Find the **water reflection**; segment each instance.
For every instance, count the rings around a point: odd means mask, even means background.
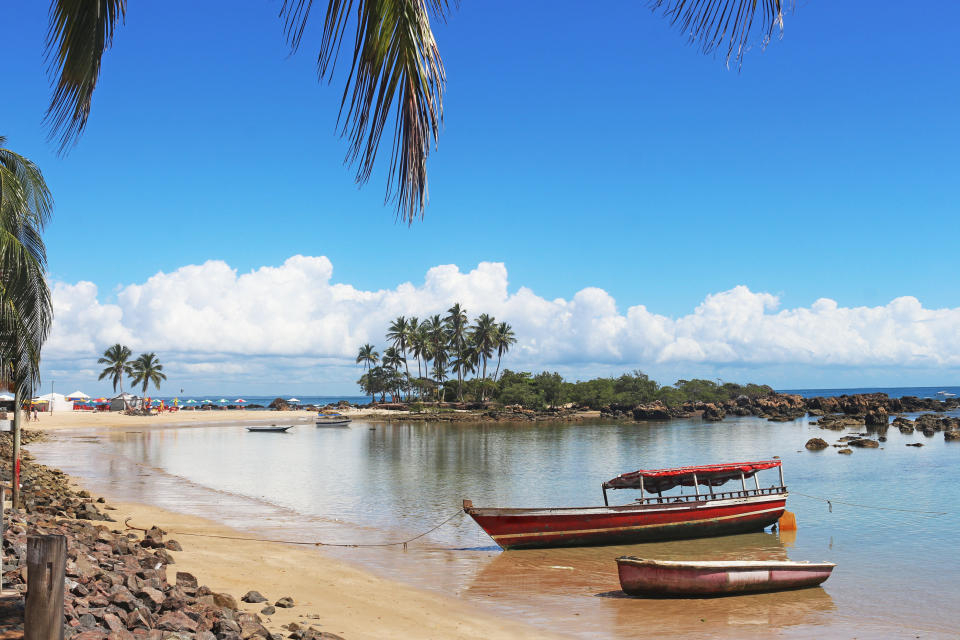
[[[216,517],[228,525],[274,538],[370,543],[398,540],[420,533],[457,510],[463,497],[488,506],[573,506],[602,504],[601,482],[633,469],[781,457],[791,495],[787,507],[798,515],[799,531],[614,547],[500,552],[470,518],[462,517],[411,545],[409,549],[333,549],[327,553],[364,565],[385,576],[454,594],[520,619],[585,638],[674,637],[780,637],[820,635],[824,626],[838,637],[890,637],[916,631],[949,638],[954,622],[950,612],[960,606],[960,565],[942,560],[960,534],[954,505],[960,502],[960,446],[890,429],[881,448],[839,457],[833,449],[811,454],[802,445],[814,435],[833,442],[846,433],[820,430],[804,419],[782,424],[740,417],[719,423],[680,420],[669,424],[521,425],[489,424],[352,425],[349,429],[319,429],[301,424],[282,437],[248,433],[242,425],[157,429],[66,432],[53,441],[30,447],[39,459],[85,479],[90,488],[121,500],[142,501],[183,512]],[[839,566],[823,589],[697,601],[654,601],[620,597],[614,558],[619,554],[669,559],[786,559],[836,562]],[[841,501],[951,513],[941,518],[843,505]],[[799,493],[834,499],[833,511],[822,502]],[[903,446],[920,439],[928,445],[920,449]],[[633,498],[625,491],[610,496],[623,501]]]

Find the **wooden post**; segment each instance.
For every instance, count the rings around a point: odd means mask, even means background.
[[[698,499],[699,499],[700,495],[697,474],[693,472],[693,483],[695,491],[695,493]]]
[[[779,472],[781,487],[785,488],[784,478],[782,466],[781,464],[778,468]]]
[[[758,474],[754,471],[754,477],[756,488],[758,495],[760,492],[760,487],[758,478]]]
[[[66,550],[66,538],[62,535],[27,536],[27,591],[24,618],[24,640],[64,640],[63,620]]]
[[[17,509],[20,505],[20,459],[21,437],[21,405],[22,399],[19,389],[15,386],[15,391],[13,429],[13,448],[11,466],[12,475],[11,482],[11,495],[12,509]]]
[[[741,471],[741,476],[742,490],[744,496],[746,493],[745,476],[743,471]]]

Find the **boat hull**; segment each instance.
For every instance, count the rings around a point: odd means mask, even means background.
[[[709,500],[679,504],[653,504],[557,509],[494,509],[465,506],[465,510],[490,536],[503,549],[626,544],[738,534],[759,531],[775,523],[784,512],[787,493],[723,500]]]
[[[345,426],[351,423],[351,419],[347,419],[337,420],[317,420],[315,424],[317,427],[340,426]]]
[[[835,565],[831,563],[809,563],[768,561],[740,562],[674,562],[647,560],[629,557],[617,558],[620,583],[624,592],[631,595],[663,597],[706,597],[807,588],[818,586],[828,579]]]

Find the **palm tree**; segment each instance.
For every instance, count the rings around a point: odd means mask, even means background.
[[[6,138],[0,135],[0,357],[1,379],[14,391],[14,413],[11,469],[17,469],[11,479],[13,506],[20,505],[19,461],[20,457],[20,409],[22,397],[29,398],[40,382],[39,369],[41,349],[49,333],[53,316],[52,300],[46,278],[46,252],[41,233],[52,212],[52,198],[41,172],[32,161],[6,148]]]
[[[132,351],[125,346],[118,343],[104,351],[103,357],[98,359],[98,364],[103,364],[107,365],[97,379],[102,380],[106,378],[110,378],[112,383],[114,392],[116,392],[119,384],[120,393],[123,392],[122,385],[123,375],[132,375],[131,366],[129,361],[132,356]]]
[[[429,355],[429,343],[427,331],[427,321],[422,322],[411,323],[410,347],[413,354],[417,359],[418,367],[418,382],[428,373],[427,362]],[[421,361],[423,361],[423,370],[421,373]],[[420,396],[422,399],[422,392]]]
[[[158,391],[161,381],[167,379],[166,375],[162,373],[163,367],[159,362],[155,353],[144,353],[131,363],[128,375],[130,376],[132,385],[142,384],[142,394],[145,394],[150,383],[152,383]]]
[[[497,379],[502,356],[508,352],[513,344],[516,344],[517,340],[511,326],[507,322],[502,322],[495,326],[494,335],[494,347],[496,350],[498,359],[495,373],[493,377],[494,383]]]
[[[359,348],[358,355],[356,359],[356,363],[364,365],[365,371],[369,374],[371,367],[375,366],[379,360],[379,354],[373,345],[367,343]],[[374,403],[374,394],[371,390],[371,403]]]
[[[426,330],[428,341],[430,358],[433,362],[433,370],[434,376],[439,386],[441,386],[445,377],[448,355],[447,351],[448,341],[448,336],[445,325],[439,314],[431,317],[426,324]]]
[[[444,318],[450,337],[450,343],[456,356],[456,362],[463,362],[463,352],[465,348],[465,332],[468,322],[467,314],[459,303],[455,303],[448,311],[448,315]],[[458,400],[462,402],[462,391],[463,371],[461,366],[456,369],[458,377]]]
[[[380,356],[373,345],[368,343],[360,347],[356,361],[356,363],[364,365],[366,371],[369,371],[371,367],[376,365],[379,360]]]
[[[350,142],[346,162],[356,166],[356,181],[362,185],[370,179],[384,129],[394,129],[388,177],[387,198],[396,201],[398,215],[409,223],[423,214],[427,198],[427,161],[431,145],[436,145],[442,120],[446,75],[431,26],[431,19],[444,22],[454,2],[448,0],[329,0],[326,5],[318,58],[319,78],[332,81],[342,42],[347,41],[351,66],[341,100],[342,134]],[[51,76],[56,76],[53,93],[46,116],[52,138],[57,137],[62,151],[72,146],[83,131],[90,113],[92,95],[98,81],[103,53],[111,47],[115,29],[125,18],[126,0],[51,0],[46,51]],[[689,2],[685,0],[656,0],[650,4],[706,53],[726,48],[726,62],[740,64],[757,28],[760,42],[769,42],[776,30],[783,31],[783,0],[721,0],[714,2]],[[298,51],[311,14],[313,0],[284,0],[279,13],[291,52]]]
[[[382,360],[383,365],[395,374],[399,373],[400,366],[406,364],[406,359],[396,347],[388,347],[384,352]],[[395,395],[395,397],[399,397],[398,389],[394,389],[391,393]],[[394,376],[400,384],[399,376]]]
[[[30,160],[6,148],[6,138],[0,135],[0,356],[5,366],[9,365],[15,392],[28,396],[39,383],[39,364],[41,348],[49,332],[53,315],[51,298],[45,275],[46,255],[41,233],[51,214],[52,199],[40,169]]]
[[[470,332],[470,338],[473,346],[477,353],[478,358],[482,361],[482,379],[485,383],[486,377],[486,371],[488,359],[493,356],[494,346],[495,319],[488,314],[481,314],[477,319]],[[481,394],[481,401],[485,400],[485,390]]]
[[[403,316],[399,316],[390,326],[386,334],[386,338],[392,342],[394,347],[402,354],[407,374],[409,377],[409,368],[406,364],[406,356],[410,335],[410,322]]]

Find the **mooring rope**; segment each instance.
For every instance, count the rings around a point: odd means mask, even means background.
[[[926,514],[932,517],[947,515],[949,512],[930,511],[872,505],[868,505],[849,502],[801,493],[790,489],[790,495],[797,495],[820,501],[826,502],[832,514],[832,504],[839,504],[861,508],[903,512],[921,514]]]
[[[411,538],[401,541],[381,543],[334,543],[319,541],[312,542],[248,537],[178,531],[169,531],[164,535],[189,536],[244,541],[288,544],[309,546],[342,547],[385,547],[402,545],[405,550],[408,544],[431,533],[464,513],[463,509],[458,509],[457,511],[438,524],[423,532]],[[147,528],[135,526],[130,523],[131,517],[124,520],[125,530],[134,530],[148,532]]]

